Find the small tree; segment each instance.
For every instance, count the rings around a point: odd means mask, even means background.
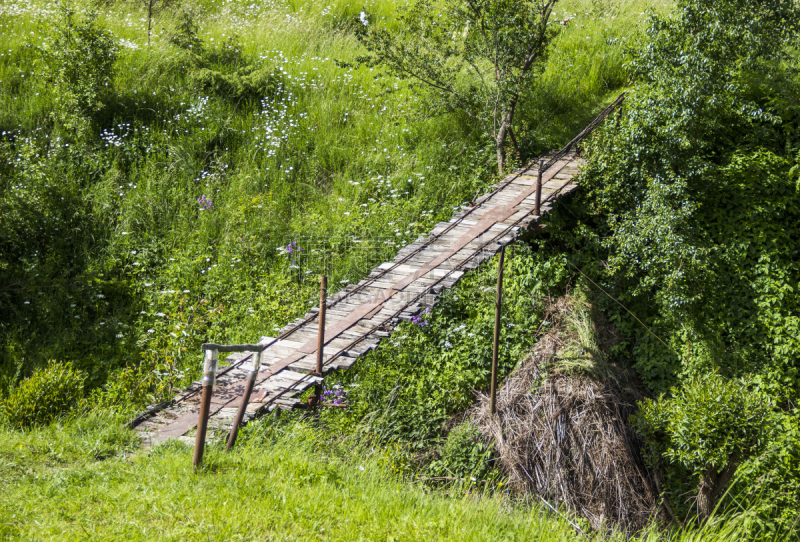
[[[186,50],[191,50],[198,54],[202,51],[203,45],[202,39],[198,36],[199,26],[197,23],[198,11],[196,7],[192,6],[184,6],[178,14],[175,29],[169,39],[170,43]]]
[[[147,41],[148,47],[150,46],[152,29],[154,22],[159,18],[161,14],[173,4],[175,0],[139,0],[147,14]]]
[[[62,18],[55,26],[53,34],[47,39],[39,50],[45,63],[48,78],[54,86],[58,108],[54,115],[62,127],[80,137],[88,126],[93,115],[103,108],[105,99],[113,92],[113,79],[115,63],[118,56],[118,49],[111,34],[97,24],[95,13],[88,13],[76,22],[75,13],[71,8],[62,7]]]
[[[493,139],[497,151],[498,170],[502,175],[505,159],[504,146],[509,135],[517,147],[511,126],[520,101],[542,72],[548,47],[558,30],[549,23],[556,0],[417,0],[411,9],[400,17],[397,30],[373,28],[367,13],[362,13],[358,23],[358,36],[370,53],[369,62],[386,66],[392,73],[428,88],[436,99],[434,107],[440,110],[460,110],[480,123],[486,134]]]

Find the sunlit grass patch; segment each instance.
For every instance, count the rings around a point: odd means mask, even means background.
[[[382,468],[368,461],[345,462],[306,455],[302,447],[284,441],[267,448],[257,444],[242,446],[230,455],[218,447],[209,448],[203,468],[197,474],[191,470],[191,451],[183,445],[168,445],[134,456],[120,456],[93,463],[79,462],[58,465],[24,464],[25,458],[20,454],[11,459],[25,473],[8,477],[9,469],[3,472],[4,491],[0,499],[3,516],[0,532],[9,539],[90,539],[175,540],[199,537],[214,540],[312,539],[345,540],[424,540],[432,538],[444,540],[487,540],[502,536],[509,539],[573,540],[576,536],[566,521],[527,510],[511,511],[502,498],[466,496],[454,499],[431,495],[386,477]]]

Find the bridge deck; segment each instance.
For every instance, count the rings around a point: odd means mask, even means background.
[[[473,206],[456,213],[450,221],[437,224],[430,233],[400,250],[393,261],[381,264],[356,285],[350,285],[327,299],[323,373],[350,368],[360,356],[374,349],[382,338],[387,337],[398,322],[410,319],[426,307],[433,307],[441,290],[454,286],[466,271],[477,267],[538,222],[533,213],[538,166],[532,165],[506,177],[493,191],[477,200]],[[302,318],[285,326],[276,338],[262,337],[260,343],[269,345],[262,354],[262,365],[247,410],[245,421],[275,408],[292,409],[300,404],[299,396],[322,379],[309,373],[315,370],[317,345],[318,309],[313,309]],[[191,439],[183,436],[195,427],[198,417],[201,386],[199,380],[174,399],[171,405],[140,417],[136,426],[146,446],[171,438]],[[208,435],[229,431],[242,397],[251,353],[229,355],[224,361],[213,392]],[[577,186],[573,181],[581,162],[575,150],[569,150],[542,174],[541,214],[550,211],[555,199],[574,190]]]
[[[377,347],[381,339],[388,336],[400,321],[409,320],[426,307],[434,306],[442,289],[453,287],[466,271],[476,268],[525,231],[538,228],[539,218],[534,216],[535,188],[538,172],[537,160],[530,165],[507,176],[489,193],[454,215],[450,221],[437,224],[427,236],[423,236],[399,251],[393,261],[381,264],[357,284],[348,286],[327,299],[323,373],[350,368],[359,357]],[[323,379],[310,373],[315,371],[318,339],[318,309],[314,309],[301,318],[285,326],[276,338],[262,337],[259,343],[270,345],[263,351],[261,368],[247,408],[246,421],[276,408],[289,409],[300,406],[299,396]],[[132,424],[139,432],[146,446],[172,438],[194,440],[184,435],[195,427],[198,419],[201,383],[196,382],[167,404],[160,405],[138,417]],[[232,354],[224,361],[213,391],[207,435],[229,432],[244,390],[251,352]],[[556,199],[577,189],[574,179],[582,162],[574,147],[576,143],[591,132],[625,97],[621,96],[563,149],[551,156],[546,156],[542,176],[541,214],[549,212]]]

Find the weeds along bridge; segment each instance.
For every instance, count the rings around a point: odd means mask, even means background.
[[[382,338],[388,337],[397,323],[410,320],[424,308],[433,306],[441,290],[453,287],[466,271],[475,269],[525,232],[538,229],[541,215],[551,210],[556,199],[577,189],[575,177],[582,162],[576,146],[624,99],[624,95],[618,98],[573,140],[558,152],[546,155],[506,177],[487,194],[454,215],[450,221],[437,224],[431,232],[400,250],[393,261],[380,264],[365,279],[338,292],[300,319],[285,326],[276,338],[262,337],[257,345],[240,345],[237,352],[225,358],[221,371],[216,371],[216,353],[238,349],[206,344],[206,393],[201,393],[205,382],[197,381],[172,400],[153,407],[131,422],[147,446],[173,438],[199,443],[209,436],[232,433],[234,441],[238,424],[278,408],[289,409],[304,406],[299,397],[310,388],[321,383],[323,374],[351,367],[360,356],[376,348]],[[199,419],[208,419],[208,434],[194,438],[185,435],[197,427]],[[320,342],[324,342],[322,357],[318,355]],[[206,432],[205,424],[201,423],[199,431]]]

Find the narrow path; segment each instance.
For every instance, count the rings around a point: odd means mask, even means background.
[[[476,268],[526,231],[540,228],[534,209],[538,165],[538,160],[509,175],[472,205],[455,214],[450,221],[437,224],[430,233],[400,250],[393,261],[381,264],[356,285],[350,285],[328,298],[325,323],[324,373],[351,367],[359,357],[377,347],[381,339],[388,336],[399,321],[407,321],[426,307],[432,307],[443,289],[453,287],[466,271]],[[276,338],[262,337],[259,343],[270,345],[263,351],[261,368],[248,406],[245,421],[277,408],[290,409],[300,405],[299,396],[322,379],[309,373],[315,370],[318,339],[318,309],[314,309],[302,318],[285,326]],[[170,402],[145,413],[132,422],[147,446],[172,438],[194,442],[186,434],[197,425],[201,386],[199,380]],[[623,100],[622,95],[560,152],[540,157],[545,160],[542,176],[541,214],[549,212],[556,200],[578,188],[574,180],[582,161],[575,147]],[[229,355],[224,362],[213,391],[208,432],[209,438],[216,434],[229,432],[244,390],[250,352]]]

